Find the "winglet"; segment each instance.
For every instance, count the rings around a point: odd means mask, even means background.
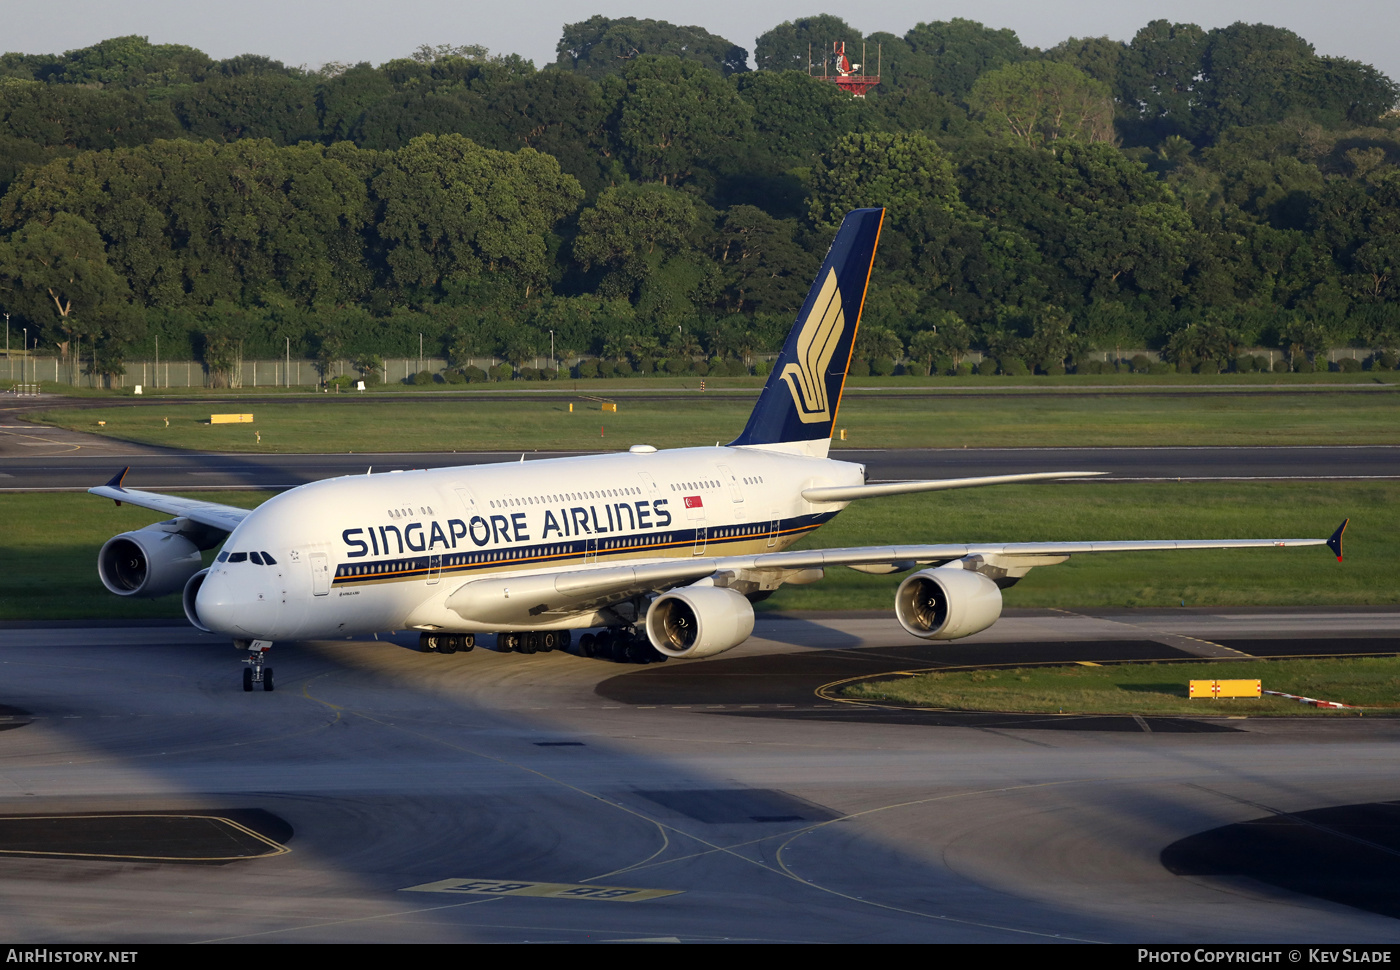
[[[1343,558],[1342,539],[1350,518],[1344,519],[1341,524],[1327,541],[1326,545],[1331,549],[1336,556],[1339,563]]]
[[[122,483],[130,470],[130,466],[127,466],[109,480],[105,485],[105,487],[121,490],[123,488]],[[116,506],[120,507],[122,503],[114,499]]]

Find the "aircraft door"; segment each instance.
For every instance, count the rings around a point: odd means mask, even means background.
[[[781,515],[780,510],[772,509],[770,515],[770,528],[767,541],[767,546],[772,547],[777,544],[781,527]]]
[[[727,465],[720,464],[716,466],[720,474],[721,481],[729,487],[732,503],[744,503],[744,497],[739,479]]]
[[[596,562],[598,547],[598,541],[596,537],[590,537],[586,540],[584,560],[585,564],[591,564]]]
[[[314,596],[323,596],[328,595],[330,588],[330,577],[329,558],[326,553],[310,553],[309,560],[312,577],[312,588]]]
[[[441,575],[441,563],[442,557],[440,553],[430,555],[427,582],[428,585],[434,585],[438,583]]]
[[[705,551],[707,540],[707,529],[706,512],[701,499],[696,498],[696,504],[692,506],[687,498],[687,517],[689,525],[694,529],[695,541],[693,555],[699,556]]]

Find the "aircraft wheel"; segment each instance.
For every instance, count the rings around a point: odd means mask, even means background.
[[[539,647],[540,634],[535,632],[528,632],[519,636],[519,651],[526,654],[535,654]]]
[[[448,635],[439,638],[437,647],[437,651],[443,654],[454,654],[457,650],[458,639],[456,636]]]
[[[475,648],[475,638],[474,634],[466,634],[461,639],[461,649],[464,651],[469,652]]]
[[[434,652],[439,648],[440,639],[437,635],[423,633],[425,634],[420,634],[420,650],[424,652]]]
[[[274,690],[273,669],[267,666],[263,671],[263,688],[265,692],[271,692]]]
[[[243,690],[250,693],[253,689],[253,672],[251,667],[246,667],[243,671]]]
[[[572,636],[570,630],[565,630],[558,633],[559,639],[558,649],[568,650],[572,642]]]
[[[515,633],[504,633],[498,634],[497,641],[498,651],[507,652],[518,651],[520,648],[520,635]]]
[[[609,660],[616,660],[615,649],[615,638],[610,630],[605,629],[595,636],[595,656]]]
[[[555,631],[545,631],[539,634],[539,650],[542,652],[551,652],[561,647],[559,634]]]
[[[579,651],[581,655],[588,658],[592,658],[596,656],[596,637],[590,633],[586,633],[581,636],[579,643]]]

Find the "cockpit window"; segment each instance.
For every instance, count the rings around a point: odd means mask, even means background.
[[[262,554],[265,565],[277,565],[276,560],[268,553],[264,551]]]
[[[248,553],[243,552],[230,553],[227,561],[230,563],[234,563],[246,561],[248,558]]]
[[[259,565],[263,565],[263,560],[261,554],[256,551],[249,553],[249,557],[252,562]]]
[[[221,563],[225,562],[229,559],[230,555],[227,551],[223,551],[218,554],[215,561]]]

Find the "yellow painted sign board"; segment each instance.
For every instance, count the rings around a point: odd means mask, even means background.
[[[613,412],[616,413],[618,409],[617,404],[612,402],[606,402],[601,405],[601,411]]]
[[[253,423],[253,414],[249,413],[247,414],[215,414],[211,415],[210,424],[243,423]]]
[[[1229,698],[1243,697],[1258,698],[1262,696],[1262,684],[1260,680],[1235,679],[1231,680],[1189,680],[1189,696],[1193,699],[1209,698],[1213,699],[1222,697]]]

